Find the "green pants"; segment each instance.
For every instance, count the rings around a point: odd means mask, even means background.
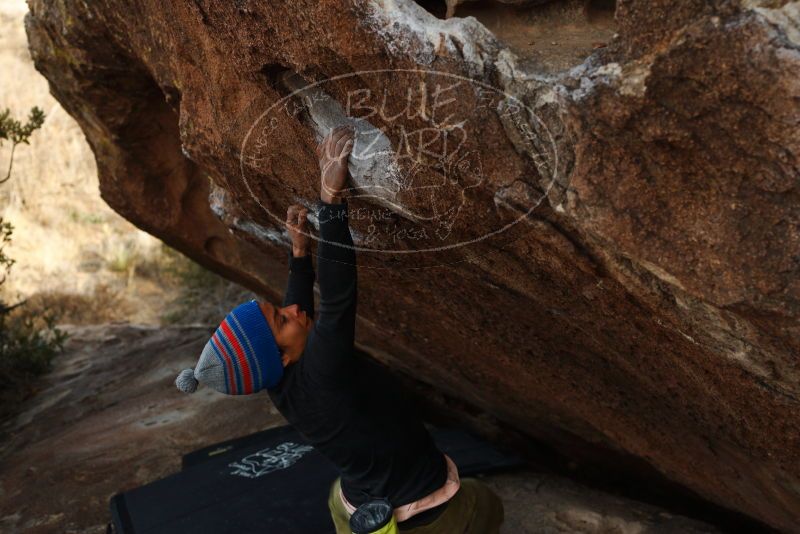
[[[450,500],[445,510],[432,523],[407,530],[403,530],[403,524],[399,523],[400,532],[410,534],[497,534],[504,519],[504,509],[501,501],[495,493],[479,480],[472,478],[461,478],[458,492]],[[340,478],[336,478],[330,490],[328,504],[337,534],[351,534],[349,527],[350,514],[344,507],[339,496]]]

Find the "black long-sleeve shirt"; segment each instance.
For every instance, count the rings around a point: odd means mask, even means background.
[[[424,497],[443,485],[447,475],[446,461],[421,422],[401,405],[402,400],[387,398],[386,393],[362,378],[354,352],[354,340],[357,294],[356,258],[347,218],[347,204],[323,204],[319,212],[320,238],[318,248],[320,303],[319,315],[308,337],[303,354],[297,362],[286,367],[282,380],[267,392],[282,415],[316,448],[340,469],[342,490],[347,500],[355,506],[377,497],[387,497],[395,508]],[[296,304],[312,318],[314,311],[313,287],[314,271],[310,255],[298,259],[290,255],[290,271],[284,306]],[[405,521],[404,525],[437,516],[446,505],[442,505]]]

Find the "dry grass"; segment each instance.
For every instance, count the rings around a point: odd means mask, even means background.
[[[35,308],[51,307],[62,312],[60,323],[85,324],[127,320],[132,322],[154,324],[181,322],[218,322],[240,299],[251,297],[248,292],[204,270],[119,216],[101,200],[94,157],[78,125],[49,93],[48,83],[34,68],[28,52],[23,20],[27,7],[23,0],[0,0],[0,109],[8,107],[16,118],[24,119],[32,106],[40,106],[46,113],[45,125],[31,137],[31,146],[17,146],[12,179],[0,186],[0,214],[14,225],[13,241],[4,251],[16,261],[5,284],[0,287],[3,299],[12,303],[25,298]],[[5,170],[11,146],[7,143],[0,147],[0,169]]]

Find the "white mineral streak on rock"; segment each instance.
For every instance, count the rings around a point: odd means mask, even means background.
[[[419,65],[430,65],[437,55],[463,58],[471,76],[483,76],[486,63],[492,63],[494,57],[501,46],[493,34],[474,17],[454,18],[446,20],[438,19],[412,0],[374,0],[369,5],[370,9],[367,19],[377,33],[383,36],[388,52],[396,57],[413,57]]]
[[[616,89],[621,95],[633,97],[643,97],[647,88],[646,82],[650,74],[652,58],[647,58],[640,61],[629,62],[624,65],[613,62],[592,69],[588,63],[573,69],[572,74],[580,79],[579,87],[568,94],[574,101],[581,101],[595,91],[598,85],[605,85]]]
[[[234,228],[245,232],[262,241],[269,241],[281,247],[289,248],[291,240],[285,227],[277,228],[264,226],[252,220],[236,216],[229,206],[229,196],[226,190],[212,183],[209,195],[209,205],[214,214],[223,221],[229,220]],[[319,233],[319,220],[315,210],[317,206],[305,198],[296,197],[295,202],[304,206],[309,210],[307,216],[310,225]],[[366,243],[366,236],[351,227],[352,238],[356,246]]]
[[[593,74],[598,77],[606,77],[614,79],[620,77],[622,73],[622,67],[617,63],[613,62],[602,66],[596,69]]]
[[[536,94],[536,108],[537,108],[552,104],[558,104],[558,92],[551,87],[544,88]]]
[[[594,69],[590,69],[583,65],[573,69],[573,74],[580,80],[578,88],[569,92],[570,98],[575,101],[581,101],[590,95],[596,88],[597,84],[602,84],[612,86],[616,85],[622,74],[622,68],[618,63],[612,62]]]
[[[275,228],[263,226],[249,219],[236,218],[234,221],[234,227],[250,234],[262,241],[270,241],[277,245],[287,247],[292,243],[286,230],[281,231]]]
[[[619,90],[620,94],[627,96],[640,97],[644,96],[646,89],[646,81],[650,74],[650,68],[651,64],[648,62],[631,62],[625,66],[620,83]]]
[[[800,46],[800,1],[790,2],[779,8],[761,7],[768,6],[773,3],[766,0],[744,0],[742,3],[743,7],[751,9],[763,17],[770,23],[781,29],[792,44],[796,46]]]
[[[348,162],[353,185],[353,193],[360,197],[365,197],[410,219],[415,221],[419,218],[396,200],[403,186],[402,174],[395,161],[393,148],[390,139],[378,128],[365,119],[348,117],[345,110],[340,103],[325,93],[320,85],[309,85],[300,76],[290,75],[283,78],[282,82],[293,91],[295,96],[301,98],[309,118],[308,125],[314,130],[318,143],[334,127],[345,124],[352,124],[356,131],[354,147]]]
[[[659,279],[665,282],[675,286],[682,290],[686,289],[679,279],[660,267],[650,262],[643,260],[639,260],[639,264],[641,265]]]
[[[208,199],[210,208],[217,218],[224,222],[227,215],[226,205],[226,197],[227,193],[225,189],[218,186],[212,181],[210,183],[210,189]]]
[[[714,328],[705,328],[704,333],[708,335],[699,340],[694,336],[691,341],[698,345],[723,347],[722,354],[729,359],[734,361],[744,369],[756,376],[773,381],[772,387],[788,396],[796,396],[796,386],[787,380],[777,378],[770,367],[770,362],[779,361],[780,356],[770,351],[755,347],[748,340],[753,339],[756,333],[751,324],[741,320],[729,312],[717,309],[696,299],[687,293],[676,292],[674,296],[676,304],[689,316],[703,318],[702,323],[714,325]],[[675,330],[675,326],[665,323],[660,323],[665,327]],[[732,408],[731,413],[736,413]],[[679,332],[685,336],[684,332]]]
[[[208,198],[210,210],[222,221],[227,223],[229,221],[235,228],[248,233],[262,241],[269,241],[281,246],[289,246],[291,242],[285,228],[281,229],[263,226],[249,219],[245,219],[237,215],[235,210],[230,208],[230,196],[226,190],[218,186],[212,182],[210,185],[210,190]]]

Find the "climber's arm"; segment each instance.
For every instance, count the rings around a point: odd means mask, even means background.
[[[286,226],[292,242],[292,249],[289,255],[289,275],[283,305],[284,307],[296,304],[310,317],[314,318],[314,301],[313,288],[315,276],[310,251],[310,240],[308,236],[307,219],[307,210],[300,205],[292,205],[287,211]]]
[[[356,258],[348,222],[348,207],[346,201],[335,203],[323,202],[319,212],[320,238],[318,249],[318,262],[320,297],[320,310],[316,328],[316,335],[326,343],[350,352],[354,342],[354,336],[357,296]]]
[[[318,214],[319,226],[319,237],[317,265],[320,294],[320,309],[313,333],[308,342],[307,352],[313,355],[311,365],[324,374],[332,375],[353,354],[357,293],[356,258],[348,220],[348,205],[341,195],[348,177],[348,158],[353,146],[353,130],[345,127],[333,129],[317,148],[321,171],[321,189],[320,193],[321,207]]]

